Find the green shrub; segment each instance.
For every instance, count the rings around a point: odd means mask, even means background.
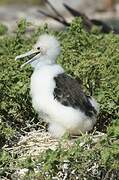
[[[6,34],[6,33],[8,29],[6,26],[0,23],[0,36]]]
[[[61,55],[59,57],[58,62],[63,65],[63,66],[68,73],[76,77],[80,78],[83,82],[85,89],[87,93],[91,94],[96,98],[100,105],[100,110],[98,130],[104,129],[106,123],[118,119],[119,97],[118,73],[119,69],[118,67],[119,57],[119,36],[111,34],[105,35],[98,32],[90,33],[86,32],[83,28],[80,19],[76,19],[69,28],[65,32],[61,32],[57,35],[60,41],[61,41],[62,51]],[[36,40],[38,35],[48,31],[47,27],[43,28],[40,28],[29,37],[25,36],[25,32],[27,24],[25,20],[21,20],[16,31],[16,35],[12,36],[6,36],[2,38],[0,42],[0,58],[1,72],[0,76],[1,86],[0,84],[1,92],[1,107],[0,112],[2,120],[7,123],[11,126],[19,129],[20,128],[25,127],[27,123],[28,125],[34,118],[34,122],[38,122],[37,116],[32,108],[31,101],[29,94],[29,86],[30,78],[32,71],[30,67],[28,66],[23,69],[20,69],[21,62],[17,62],[14,60],[16,55],[20,54],[30,49]]]
[[[27,173],[25,178],[35,177],[33,178],[35,179],[39,179],[37,178],[43,177],[49,180],[53,178],[53,177],[57,177],[63,179],[66,175],[68,180],[77,179],[88,179],[86,180],[95,179],[112,179],[114,180],[118,178],[119,172],[119,164],[118,160],[119,154],[118,150],[119,146],[113,142],[111,144],[108,140],[108,138],[102,138],[102,140],[98,143],[94,145],[93,141],[92,140],[89,136],[85,136],[82,138],[83,140],[83,145],[81,146],[80,147],[81,139],[77,140],[72,147],[67,150],[66,148],[58,147],[55,151],[55,153],[53,150],[49,150],[44,154],[41,156],[37,157],[37,160],[31,160],[30,164],[32,164],[32,169],[30,166],[28,173]],[[40,168],[38,172],[33,171],[38,165],[39,164],[40,164]],[[22,164],[22,168],[26,167],[26,162],[28,163],[29,157],[28,160],[24,161],[25,164]]]
[[[60,39],[62,47],[62,52],[58,60],[59,63],[62,64],[66,71],[70,74],[80,78],[85,86],[88,93],[95,96],[101,107],[101,111],[100,119],[104,119],[111,120],[118,118],[119,98],[118,72],[119,58],[119,36],[111,34],[106,35],[98,33],[89,33],[83,30],[83,28],[80,19],[76,19],[72,24],[70,28],[66,31],[58,34],[58,38]],[[0,44],[0,54],[1,76],[1,95],[2,99],[1,108],[1,112],[3,119],[8,120],[12,119],[11,123],[15,124],[26,120],[30,121],[34,116],[34,111],[31,106],[31,100],[29,96],[29,86],[30,76],[32,72],[31,68],[28,66],[23,69],[20,69],[20,62],[16,62],[14,59],[16,55],[20,54],[30,49],[37,38],[37,36],[47,30],[47,28],[41,29],[40,27],[39,32],[33,34],[30,38],[25,36],[25,29],[27,25],[26,21],[22,20],[18,25],[18,29],[15,36],[7,36],[1,39]]]
[[[95,33],[89,33],[83,30],[82,26],[80,24],[80,19],[76,19],[72,24],[68,31],[69,32],[62,33],[61,37],[62,41],[62,53],[59,59],[59,61],[64,67],[67,72],[81,79],[89,94],[93,95],[96,98],[100,105],[101,111],[100,109],[100,114],[99,121],[103,124],[98,128],[103,129],[104,121],[111,121],[119,118],[118,112],[119,106],[119,87],[118,83],[119,75],[119,36],[110,33],[106,35],[99,32]]]
[[[12,5],[10,4],[14,5],[12,4],[19,4],[17,5],[22,4],[25,5],[23,4],[32,5],[39,5],[44,3],[44,1],[42,0],[17,0],[19,1],[11,0],[0,0],[0,4],[3,5],[10,5],[8,4]]]
[[[0,165],[2,164],[3,169],[1,169],[0,174],[0,175],[4,176],[8,174],[10,175],[8,177],[12,179],[13,173],[14,173],[16,169],[27,170],[23,177],[22,175],[21,180],[32,179],[37,180],[35,179],[40,179],[49,180],[55,178],[59,179],[63,179],[65,177],[70,180],[81,179],[85,179],[89,180],[91,179],[98,180],[96,179],[102,180],[104,179],[109,180],[114,179],[112,180],[118,179],[119,171],[119,162],[118,160],[119,154],[118,150],[119,146],[110,138],[105,136],[101,138],[100,139],[96,144],[93,140],[93,136],[92,136],[87,135],[80,137],[71,147],[67,149],[62,146],[63,144],[63,140],[59,146],[55,151],[50,149],[48,150],[44,153],[36,156],[37,157],[32,158],[29,156],[24,159],[16,159],[15,156],[11,155],[4,151],[0,154]]]
[[[1,37],[0,44],[0,66],[1,70],[0,75],[0,95],[1,99],[0,108],[0,116],[1,122],[7,123],[6,124],[6,126],[17,129],[21,130],[21,123],[24,127],[25,126],[27,120],[31,120],[33,118],[32,113],[33,115],[33,111],[31,107],[30,99],[28,96],[29,86],[28,88],[29,77],[31,73],[31,71],[28,67],[26,72],[25,68],[23,71],[22,71],[18,62],[15,61],[15,56],[20,53],[27,49],[30,45],[29,40],[28,38],[24,38],[24,34],[26,29],[26,21],[22,20],[21,20],[16,31],[16,35],[14,36],[7,35],[3,37]]]
[[[37,114],[35,113],[33,107],[32,109],[31,99],[29,95],[29,87],[30,77],[32,73],[32,72],[31,68],[27,66],[23,69],[20,68],[20,65],[24,62],[21,62],[15,61],[15,57],[19,54],[20,54],[31,49],[32,46],[35,42],[39,34],[45,32],[43,31],[47,31],[47,27],[45,25],[44,27],[37,30],[29,37],[25,36],[26,28],[26,27],[31,25],[27,23],[23,18],[19,23],[14,36],[12,35],[7,35],[3,37],[1,37],[0,44],[0,66],[1,70],[0,75],[0,95],[1,99],[0,108],[0,116],[1,122],[5,122],[7,126],[13,128],[15,131],[15,129],[21,133],[25,133],[24,132],[22,128],[24,128],[29,131],[30,130],[28,126],[30,125],[38,122]]]
[[[118,112],[119,106],[119,87],[118,83],[119,77],[119,36],[111,33],[109,34],[101,34],[94,28],[91,33],[84,31],[80,18],[76,18],[65,32],[56,33],[58,32],[49,32],[46,26],[37,30],[30,36],[25,35],[27,23],[23,20],[18,24],[18,28],[15,35],[7,35],[0,39],[0,64],[1,68],[0,77],[0,91],[1,101],[0,116],[1,120],[0,129],[0,139],[3,139],[2,145],[14,136],[14,132],[18,132],[23,133],[25,127],[25,130],[29,130],[29,124],[34,125],[39,121],[31,105],[31,99],[29,95],[29,89],[30,77],[32,73],[32,70],[30,66],[20,69],[21,62],[15,62],[15,56],[21,54],[30,49],[35,42],[38,36],[44,32],[52,33],[56,35],[61,42],[62,50],[61,54],[58,59],[58,63],[60,63],[68,73],[82,80],[85,88],[84,88],[87,93],[92,95],[96,98],[100,105],[100,113],[98,118],[97,129],[103,131],[108,123],[112,122],[108,129],[106,138],[102,139],[102,141],[94,145],[90,139],[87,139],[85,146],[81,147],[77,143],[70,149],[66,151],[59,147],[55,152],[50,150],[44,155],[39,157],[38,161],[30,161],[23,163],[22,167],[30,168],[29,172],[25,177],[29,179],[32,173],[33,178],[44,176],[44,173],[47,172],[47,179],[57,175],[57,173],[61,170],[61,166],[66,158],[69,162],[70,172],[75,172],[79,179],[101,179],[111,177],[116,179],[118,176],[118,155],[117,140],[119,137],[119,116]],[[40,162],[43,163],[42,172],[33,174],[35,166]],[[94,174],[91,168],[96,166],[98,174]],[[4,154],[2,151],[1,154],[2,164],[4,164]],[[69,179],[77,178],[70,173]],[[11,165],[6,165],[9,170]],[[8,154],[6,159],[9,159]],[[6,164],[9,162],[5,160]],[[13,159],[14,162],[18,161]],[[3,175],[4,171],[2,171]]]

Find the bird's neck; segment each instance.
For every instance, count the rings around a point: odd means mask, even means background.
[[[42,58],[38,59],[35,61],[31,63],[31,65],[35,70],[36,68],[36,70],[41,68],[42,67],[47,65],[51,65],[55,64],[55,59],[54,61],[49,58]]]

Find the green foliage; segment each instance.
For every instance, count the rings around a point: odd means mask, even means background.
[[[10,173],[11,173],[10,165],[12,157],[11,159],[11,157],[9,153],[5,151],[0,151],[0,178],[4,179],[2,178],[5,177]]]
[[[118,162],[119,152],[118,150],[119,146],[113,141],[109,140],[107,135],[103,137],[96,143],[94,143],[93,138],[93,136],[85,135],[81,137],[68,149],[67,148],[63,146],[63,142],[60,142],[59,146],[58,147],[55,151],[50,149],[46,151],[46,153],[41,154],[36,157],[32,158],[30,156],[28,157],[24,160],[18,160],[16,164],[14,163],[16,159],[12,159],[10,166],[13,171],[13,164],[14,166],[14,170],[16,168],[24,169],[22,170],[27,169],[27,172],[24,174],[23,179],[40,179],[42,176],[42,179],[48,179],[46,180],[52,179],[55,177],[62,179],[63,179],[66,175],[69,180],[72,179],[98,179],[100,180],[105,178],[106,179],[117,179],[119,174],[119,160]],[[8,163],[8,158],[11,158],[5,154],[4,153],[2,159],[5,159],[5,163]]]
[[[8,30],[6,26],[0,23],[0,36],[6,34],[7,30]]]
[[[39,35],[44,32],[47,32],[47,26],[40,28],[34,32],[31,36],[31,38],[25,36],[27,26],[30,26],[29,22],[28,24],[24,19],[21,19],[16,30],[16,32],[15,36],[8,36],[1,37],[0,46],[0,70],[1,68],[0,77],[0,95],[1,99],[0,108],[0,118],[2,123],[0,128],[4,129],[4,128],[3,124],[14,129],[21,132],[22,133],[24,133],[22,129],[23,128],[25,127],[25,129],[29,131],[29,127],[28,129],[29,124],[37,123],[39,121],[32,107],[31,100],[30,96],[29,95],[30,88],[29,87],[30,78],[32,71],[30,67],[29,66],[24,68],[25,69],[20,69],[20,67],[23,62],[21,62],[15,61],[15,57],[20,54],[29,50],[35,42],[38,36]],[[0,136],[1,142],[3,139],[3,134],[1,131]],[[5,143],[5,139],[8,140],[5,137],[3,143]]]
[[[107,132],[108,136],[112,136],[111,137],[119,139],[119,120],[117,120],[113,121],[113,122],[110,127],[109,127]]]
[[[72,148],[67,150],[60,146],[56,151],[49,150],[43,155],[38,157],[34,160],[30,158],[24,161],[20,162],[13,157],[11,162],[11,156],[5,152],[0,152],[0,165],[2,170],[1,174],[3,175],[7,166],[7,171],[18,167],[27,168],[28,170],[25,179],[37,179],[40,177],[50,179],[55,176],[58,176],[58,172],[63,171],[62,167],[66,159],[68,165],[70,174],[68,179],[74,179],[78,176],[79,179],[99,179],[107,177],[118,177],[118,170],[119,166],[118,161],[118,145],[117,141],[119,137],[119,116],[118,112],[119,106],[119,87],[118,83],[119,75],[119,35],[110,34],[106,35],[102,34],[94,28],[91,33],[84,31],[80,18],[77,18],[65,32],[56,33],[58,32],[50,32],[46,26],[42,28],[37,29],[30,37],[25,35],[26,31],[26,26],[29,25],[23,18],[19,23],[15,35],[1,37],[0,46],[0,65],[1,69],[0,76],[0,94],[1,98],[0,119],[1,117],[0,126],[0,137],[1,145],[4,145],[8,140],[14,136],[14,133],[18,132],[22,133],[24,129],[29,130],[29,124],[33,125],[40,121],[39,120],[32,107],[29,91],[30,77],[32,73],[32,70],[30,66],[20,69],[20,65],[24,62],[16,62],[14,57],[29,50],[30,50],[39,35],[45,32],[55,34],[61,42],[62,50],[61,54],[58,59],[58,63],[60,63],[68,73],[82,80],[87,93],[92,95],[96,98],[100,105],[100,115],[99,113],[97,128],[102,131],[109,122],[112,122],[107,131],[107,135],[98,143],[94,144],[90,136],[82,137],[85,145],[81,146],[80,145],[81,140],[77,141]],[[36,174],[35,169],[39,167],[40,163],[40,169]],[[8,164],[9,160],[12,164]]]
[[[0,123],[0,147],[1,149],[2,145],[4,145],[5,142],[9,140],[10,140],[11,136],[12,138],[15,133],[13,129],[9,126],[6,126],[8,125],[4,122],[5,123],[1,122]]]
[[[63,32],[60,36],[62,47],[62,53],[59,58],[59,62],[63,65],[66,71],[70,74],[83,80],[84,87],[86,88],[85,90],[96,98],[100,105],[100,110],[99,121],[98,129],[101,130],[110,122],[113,120],[118,120],[119,114],[118,115],[119,103],[119,87],[118,83],[119,75],[119,47],[119,35],[110,34],[101,34],[98,30],[91,33],[86,32],[82,27],[81,22],[78,17],[72,24],[72,26],[68,30],[68,32]]]
[[[0,4],[4,5],[11,4],[9,5],[13,4],[11,5],[16,4],[22,4],[25,5],[23,4],[32,5],[37,5],[45,3],[44,2],[44,0],[17,0],[19,1],[11,0],[0,0]]]
[[[99,33],[98,34],[90,33],[84,31],[80,24],[80,20],[76,19],[72,24],[73,25],[69,28],[68,33],[66,32],[61,35],[62,43],[62,53],[59,59],[59,61],[64,67],[67,71],[69,73],[74,75],[75,76],[80,78],[83,82],[89,93],[96,97],[100,105],[101,109],[101,114],[106,116],[113,115],[112,119],[114,119],[118,117],[119,102],[119,86],[117,82],[118,82],[119,66],[119,36],[117,35],[118,36],[111,34],[107,35]]]

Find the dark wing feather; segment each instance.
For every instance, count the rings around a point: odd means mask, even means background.
[[[96,114],[96,110],[95,109],[91,104],[89,100],[91,98],[88,96],[86,96],[82,90],[81,84],[80,81],[77,80],[63,73],[64,74],[59,74],[58,76],[54,78],[56,85],[55,89],[54,90],[54,98],[58,100],[59,102],[65,106],[70,106],[74,108],[78,108],[82,111],[88,116],[90,117],[95,114]]]

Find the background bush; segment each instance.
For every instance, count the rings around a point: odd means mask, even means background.
[[[70,74],[80,78],[83,82],[84,86],[85,86],[88,93],[96,98],[100,105],[101,110],[100,111],[99,124],[98,129],[103,130],[105,125],[109,123],[110,121],[118,119],[119,115],[118,108],[119,110],[119,86],[118,82],[119,68],[119,36],[112,34],[102,34],[94,28],[92,33],[89,33],[84,30],[81,24],[80,19],[76,19],[72,24],[67,33],[67,32],[63,33],[61,37],[62,41],[62,53],[59,59],[59,61],[64,67],[66,71]]]
[[[56,32],[50,32],[46,26],[42,28],[37,29],[34,33],[29,36],[25,36],[26,26],[28,25],[25,20],[21,20],[14,35],[5,35],[4,37],[0,37],[0,65],[1,69],[0,76],[0,95],[1,99],[0,118],[0,131],[1,147],[6,143],[11,143],[10,139],[14,138],[15,134],[22,133],[25,131],[30,131],[29,125],[32,125],[36,128],[38,128],[36,124],[40,121],[32,108],[31,101],[29,94],[29,89],[30,77],[32,73],[32,70],[30,66],[20,69],[20,65],[24,62],[19,62],[15,61],[15,56],[23,53],[30,49],[35,42],[38,36],[44,32],[55,34],[61,42],[62,50],[61,54],[58,59],[58,63],[60,63],[69,74],[81,79],[84,85],[84,88],[87,93],[94,96],[100,104],[100,113],[98,118],[97,129],[104,132],[106,127],[111,121],[111,125],[107,131],[107,137],[98,144],[88,151],[84,147],[79,150],[79,145],[75,144],[73,149],[66,152],[62,149],[58,149],[55,153],[51,151],[46,153],[46,156],[40,157],[39,162],[43,161],[46,166],[44,169],[49,166],[48,175],[49,178],[56,175],[62,163],[65,158],[70,161],[71,170],[75,169],[80,178],[91,178],[101,177],[100,172],[105,175],[109,170],[109,175],[117,174],[118,166],[117,158],[119,154],[118,153],[116,141],[119,137],[119,116],[118,112],[119,106],[119,86],[118,82],[119,78],[119,36],[111,33],[107,35],[105,34],[101,34],[97,28],[94,28],[90,34],[84,30],[80,19],[76,18],[71,25],[66,31],[58,33]],[[87,172],[87,165],[88,167],[91,159],[91,168],[95,162],[98,164],[99,170],[99,174],[95,176]],[[0,165],[2,167],[4,163],[4,158],[1,158]],[[57,164],[57,169],[53,170],[56,163]],[[35,167],[34,162],[32,162],[32,166]],[[88,140],[86,144],[91,144]],[[2,152],[1,157],[5,154]],[[39,177],[44,174],[40,173]],[[74,177],[70,173],[71,178]],[[116,140],[112,141],[112,139]]]

